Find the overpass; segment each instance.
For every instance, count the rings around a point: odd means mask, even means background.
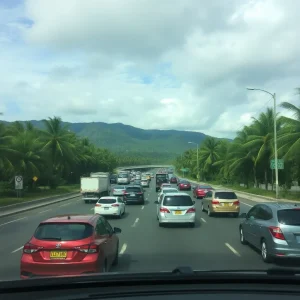
[[[174,168],[174,166],[170,165],[140,165],[138,166],[127,166],[116,168],[119,170],[147,170],[157,168]]]

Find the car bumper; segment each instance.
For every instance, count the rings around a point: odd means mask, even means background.
[[[106,215],[119,215],[120,213],[120,209],[118,208],[110,208],[106,210],[106,209],[95,208],[94,211],[95,214]]]
[[[144,203],[144,198],[131,198],[129,199],[124,199],[124,202],[127,204],[139,204]]]
[[[290,246],[285,240],[280,240],[273,238],[272,237],[272,242],[269,241],[268,245],[269,251],[269,253],[273,256],[280,258],[300,258],[300,246],[299,244],[299,248],[294,246]]]
[[[239,206],[225,207],[214,207],[212,206],[210,210],[212,214],[213,213],[238,213],[240,212],[240,208]]]
[[[166,216],[166,214],[162,214],[160,213],[158,218],[160,223],[195,223],[196,216],[195,214],[191,214],[179,216],[175,216],[169,217],[171,216]]]

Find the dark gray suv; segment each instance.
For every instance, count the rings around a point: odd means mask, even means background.
[[[139,185],[129,185],[131,186],[126,186],[126,190],[124,194],[124,202],[127,204],[144,204],[144,192],[143,188]]]

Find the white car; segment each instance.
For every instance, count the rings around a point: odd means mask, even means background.
[[[107,196],[105,197],[101,197],[98,201],[95,206],[94,211],[95,214],[105,215],[118,216],[120,219],[125,213],[125,204],[121,197]]]
[[[179,192],[178,189],[171,187],[173,188],[169,187],[166,187],[162,189],[158,195],[158,201],[160,201],[160,197],[161,198],[163,194],[173,193],[177,193]]]

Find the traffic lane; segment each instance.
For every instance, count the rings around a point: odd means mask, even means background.
[[[238,237],[238,220],[234,218],[226,219],[225,223],[220,220],[212,218],[208,218],[206,214],[201,212],[201,200],[196,201],[197,219],[195,228],[190,228],[180,225],[163,227],[159,227],[156,217],[156,206],[154,203],[158,194],[155,191],[150,193],[150,204],[142,211],[138,223],[132,229],[133,234],[126,236],[127,251],[120,258],[120,265],[113,271],[134,271],[141,272],[150,271],[171,270],[180,265],[188,265],[196,269],[210,270],[213,269],[251,269],[262,268],[264,264],[257,255],[249,250],[248,253],[243,252],[242,255],[236,251],[230,243],[231,239],[229,237],[233,235]]]
[[[0,235],[0,241],[2,246],[0,250],[0,280],[9,279],[19,279],[19,264],[22,253],[22,247],[31,237],[39,223],[44,220],[53,216],[64,214],[93,214],[94,204],[85,204],[82,200],[70,205],[56,208],[39,215],[33,213],[27,219],[11,224],[5,228],[4,225]],[[121,228],[123,232],[119,235],[120,241],[120,251],[124,252],[126,249],[126,237],[129,233],[128,228],[134,226],[138,214],[146,206],[136,205],[128,205],[126,208],[126,215],[120,219],[117,219],[113,217],[108,217],[108,221],[112,226]]]

